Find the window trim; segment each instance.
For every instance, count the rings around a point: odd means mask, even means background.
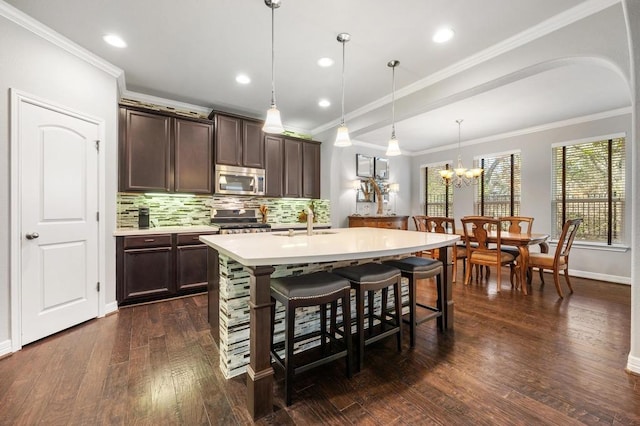
[[[562,189],[566,188],[566,150],[564,148],[576,145],[607,141],[608,142],[607,159],[608,188],[607,213],[607,223],[611,224],[613,219],[612,176],[613,171],[612,164],[612,141],[615,139],[625,139],[625,144],[624,153],[625,163],[628,159],[628,140],[626,132],[617,132],[600,136],[592,136],[584,138],[563,141],[551,144],[551,161],[553,162],[553,153],[556,148],[562,148]],[[613,243],[613,230],[611,226],[607,226],[607,241],[590,241],[574,240],[574,246],[589,249],[607,249],[606,251],[626,252],[630,247],[621,242]],[[561,202],[562,206],[562,223],[566,222],[566,191],[563,190]],[[628,168],[625,166],[625,187],[628,179]],[[625,189],[625,202],[628,201],[627,192]],[[548,242],[553,245],[556,241],[552,239]],[[551,179],[553,183],[553,166],[551,169],[552,174]],[[553,198],[551,201],[552,206],[551,210],[553,213]]]

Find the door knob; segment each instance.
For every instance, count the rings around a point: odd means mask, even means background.
[[[26,234],[26,238],[29,240],[36,239],[39,237],[39,234],[35,232],[31,233]]]

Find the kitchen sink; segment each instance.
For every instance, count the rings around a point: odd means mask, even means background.
[[[305,230],[297,230],[299,231],[288,232],[284,232],[272,233],[271,235],[277,236],[292,237],[296,236],[307,235],[307,231]],[[313,230],[312,235],[326,235],[335,234],[338,232],[330,231],[320,230],[318,231],[314,231]]]

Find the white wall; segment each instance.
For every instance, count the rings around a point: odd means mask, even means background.
[[[0,287],[0,346],[10,338],[10,242],[9,238],[10,184],[10,163],[9,140],[10,132],[9,89],[13,88],[66,107],[104,120],[106,140],[101,144],[106,160],[106,193],[99,195],[105,197],[106,211],[102,222],[107,238],[106,245],[106,282],[103,287],[106,294],[106,303],[115,302],[115,243],[111,233],[115,228],[115,197],[117,186],[117,91],[116,78],[58,47],[9,20],[0,13],[0,107],[0,191]]]

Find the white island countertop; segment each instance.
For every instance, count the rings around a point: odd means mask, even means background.
[[[399,255],[453,245],[461,236],[435,233],[362,227],[357,228],[342,228],[317,231],[311,236],[307,236],[306,231],[296,231],[292,237],[286,232],[209,235],[199,236],[202,242],[246,266],[254,266],[277,265],[362,259],[383,256]]]

